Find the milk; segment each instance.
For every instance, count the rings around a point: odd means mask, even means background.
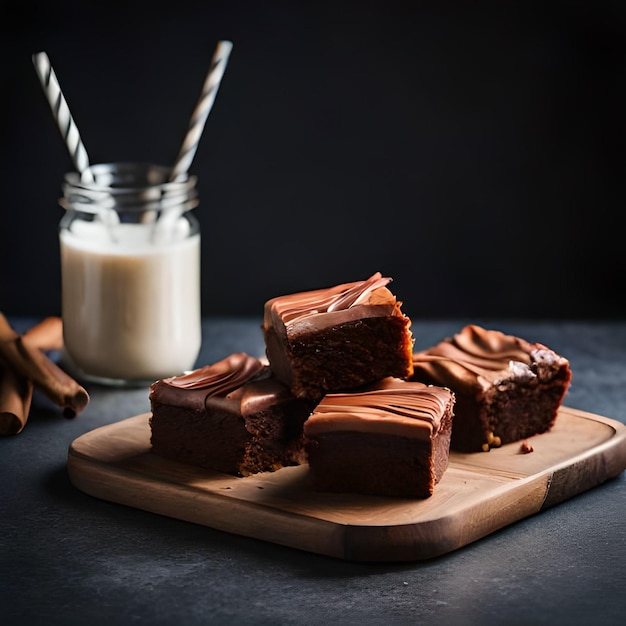
[[[70,363],[88,378],[110,382],[150,382],[188,370],[194,366],[201,345],[200,292],[200,234],[190,231],[189,221],[181,217],[163,233],[155,233],[154,224],[124,223],[109,225],[104,221],[75,221],[68,227],[59,231],[61,259],[62,295],[62,311],[65,351]]]

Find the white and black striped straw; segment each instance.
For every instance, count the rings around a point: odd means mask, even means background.
[[[71,114],[66,100],[60,88],[58,80],[47,55],[44,51],[33,55],[33,62],[51,109],[76,169],[84,182],[94,182],[94,178],[89,168],[89,159],[75,122]]]
[[[211,66],[204,83],[200,98],[192,115],[187,133],[169,177],[169,181],[174,181],[187,174],[194,157],[208,116],[215,100],[233,45],[230,41],[223,40],[218,42],[212,60]]]

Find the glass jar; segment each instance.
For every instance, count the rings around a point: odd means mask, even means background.
[[[200,259],[200,231],[198,222],[191,210],[198,205],[196,177],[190,176],[168,183],[169,169],[154,164],[112,163],[92,165],[89,169],[95,181],[86,183],[78,173],[66,173],[63,183],[63,196],[59,202],[66,212],[59,225],[64,346],[63,360],[77,377],[105,384],[124,385],[142,385],[193,369],[201,346]]]

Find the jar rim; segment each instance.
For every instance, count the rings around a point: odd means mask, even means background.
[[[177,181],[169,181],[170,168],[153,163],[117,162],[92,164],[88,169],[94,178],[94,182],[85,182],[79,173],[74,171],[65,174],[62,188],[63,196],[58,203],[66,210],[78,210],[94,212],[103,207],[126,211],[158,210],[176,207],[186,210],[197,206],[197,176],[186,175]]]
[[[112,162],[108,163],[98,163],[90,165],[86,170],[93,175],[95,182],[84,181],[78,172],[72,171],[65,174],[64,181],[77,187],[94,188],[104,188],[118,193],[127,190],[134,190],[142,186],[166,186],[170,187],[193,185],[198,181],[195,175],[183,174],[174,181],[167,180],[172,168],[149,162]],[[131,184],[127,184],[130,181],[136,181]]]

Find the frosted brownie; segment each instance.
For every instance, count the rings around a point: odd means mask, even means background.
[[[418,498],[429,498],[448,466],[450,440],[454,409],[454,395],[449,389],[391,378],[386,378],[362,391],[350,393],[327,394],[317,406],[304,425],[307,452],[313,489],[318,491]]]
[[[572,377],[569,361],[544,345],[475,325],[467,325],[458,333],[425,350],[416,352],[413,356],[414,373],[412,380],[449,387],[456,395],[455,415],[451,444],[453,450],[463,452],[483,451],[545,432],[552,428]]]
[[[244,353],[236,353],[216,363],[201,368],[185,375],[159,380],[151,385],[149,397],[152,413],[150,420],[152,451],[162,457],[238,476],[245,476],[305,462],[302,426],[313,406],[308,402],[294,397],[287,387],[273,377],[268,366],[258,359]]]
[[[412,372],[413,337],[410,328],[410,319],[401,311],[401,304],[387,287],[391,280],[376,273],[367,280],[342,284],[328,288],[276,297],[267,301],[264,307],[263,330],[268,361],[276,376],[289,387],[294,395],[318,401],[325,393],[345,390],[372,383],[385,377],[408,378]]]

